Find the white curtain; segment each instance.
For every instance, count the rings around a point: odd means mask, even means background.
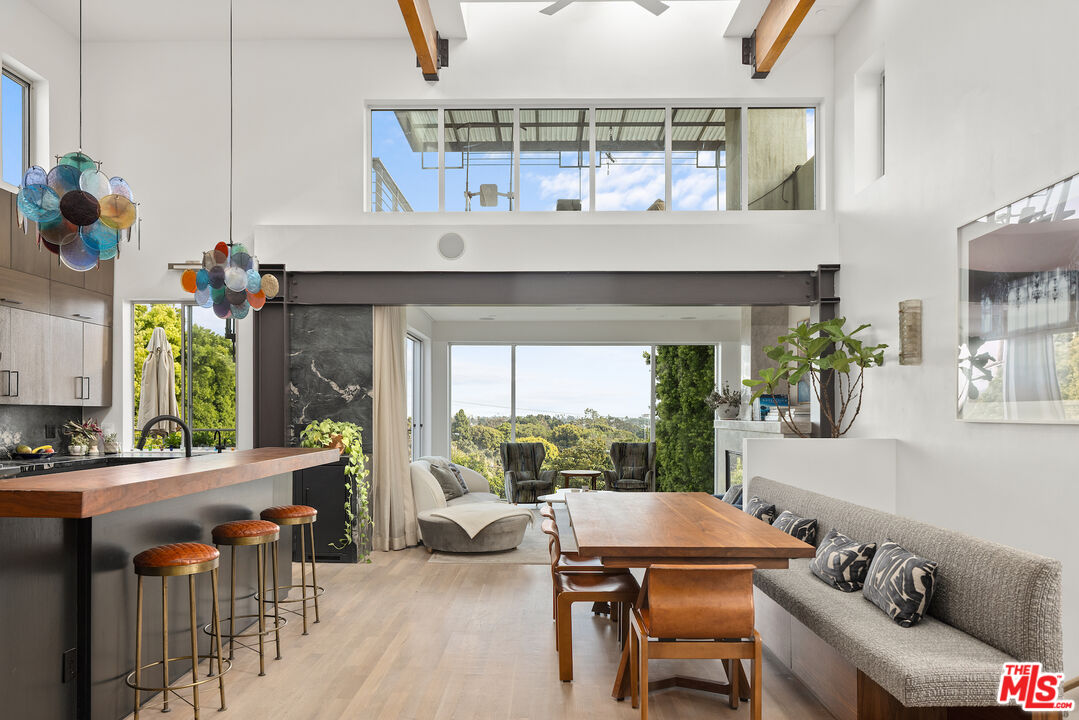
[[[160,327],[155,327],[147,347],[147,357],[143,364],[139,403],[139,408],[136,430],[141,430],[150,419],[163,414],[178,416],[176,397],[174,357],[164,329]],[[172,421],[157,424],[153,429],[157,431],[174,432],[180,429]]]
[[[1004,343],[1003,360],[1003,382],[1005,418],[1009,420],[1030,421],[1059,421],[1064,419],[1064,411],[1056,367],[1055,351],[1052,333],[1044,332],[1009,337]]]
[[[404,307],[374,306],[373,311],[373,446],[372,468],[373,548],[381,551],[396,550],[418,544],[418,526],[410,476],[408,441],[406,429],[406,368],[405,361],[406,313]]]

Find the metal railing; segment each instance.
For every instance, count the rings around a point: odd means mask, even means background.
[[[413,212],[412,208],[402,192],[395,182],[387,169],[379,158],[372,157],[372,200],[371,207],[373,212]]]

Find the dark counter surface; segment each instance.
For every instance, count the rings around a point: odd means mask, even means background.
[[[140,451],[76,456],[57,453],[36,459],[25,460],[0,458],[0,479],[67,470],[74,470],[100,466],[128,464],[186,457],[182,450],[168,451]],[[195,450],[194,455],[203,455],[217,453],[213,450]]]

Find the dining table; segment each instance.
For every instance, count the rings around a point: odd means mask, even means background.
[[[814,547],[711,495],[701,492],[626,493],[571,493],[566,496],[566,511],[577,551],[582,555],[599,557],[604,566],[622,568],[647,568],[653,565],[701,565],[748,564],[760,569],[787,569],[791,559],[814,557]],[[676,686],[727,694],[731,691],[730,684],[682,676],[674,676],[648,682],[650,691]],[[629,689],[629,642],[624,646],[612,693],[616,699],[624,699]],[[738,687],[746,691],[750,686],[740,662],[735,662],[740,676]]]

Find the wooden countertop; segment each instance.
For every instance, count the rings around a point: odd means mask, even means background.
[[[110,467],[0,480],[0,517],[86,518],[280,474],[337,461],[340,456],[336,449],[284,448],[261,448],[255,449]]]

